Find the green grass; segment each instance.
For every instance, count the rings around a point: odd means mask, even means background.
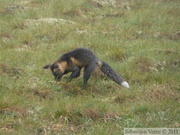
[[[116,135],[123,134],[124,128],[129,128],[138,127],[142,128],[161,127],[180,127],[179,107],[180,97],[180,24],[180,19],[179,15],[180,9],[180,2],[177,0],[154,0],[150,1],[142,0],[116,1],[116,4],[106,2],[94,2],[97,0],[71,0],[66,2],[62,0],[31,0],[25,1],[17,0],[1,1],[0,2],[0,67],[0,134],[83,134],[108,134]],[[86,47],[91,49],[102,60],[106,62],[125,79],[130,84],[131,90],[128,90],[116,84],[99,73],[95,73],[90,79],[87,87],[83,91],[81,88],[82,82],[82,76],[70,82],[66,82],[67,75],[58,83],[53,80],[53,77],[49,71],[43,70],[43,66],[54,61],[62,54],[77,47]],[[55,22],[42,21],[43,18],[52,18],[57,19]]]

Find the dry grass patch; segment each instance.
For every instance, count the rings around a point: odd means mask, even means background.
[[[0,114],[5,115],[14,115],[14,118],[21,117],[26,117],[28,112],[26,108],[15,106],[11,106],[2,108],[1,107]]]
[[[32,90],[33,95],[39,97],[41,99],[51,99],[52,101],[53,97],[53,91],[51,90],[43,90],[39,89],[36,89]]]
[[[174,90],[171,86],[162,84],[160,85],[157,84],[155,85],[151,88],[145,92],[145,94],[144,99],[147,100],[154,102],[156,101],[169,100],[177,100],[175,101],[180,102],[180,93],[176,90]]]
[[[82,113],[82,114],[84,117],[89,119],[89,118],[93,120],[100,120],[101,119],[105,121],[116,119],[121,116],[116,112],[106,111],[108,112],[102,112],[96,109],[85,109]]]
[[[16,78],[20,78],[23,72],[23,70],[19,68],[15,68],[10,66],[9,64],[5,63],[0,63],[0,74],[6,74],[11,77]]]
[[[114,98],[114,100],[115,103],[123,104],[126,103],[131,103],[135,101],[136,100],[137,100],[135,95],[120,95]]]
[[[56,110],[56,112],[54,114],[54,118],[56,118],[59,122],[63,123],[72,124],[76,126],[82,125],[86,123],[85,122],[92,120],[95,121],[102,121],[107,122],[111,120],[115,120],[120,117],[120,114],[116,112],[110,111],[102,111],[97,109],[91,108],[87,109],[77,110],[76,109],[74,110],[70,109],[66,110]]]
[[[156,66],[155,65],[151,59],[147,57],[141,57],[139,58],[135,61],[134,62],[135,65],[140,72],[147,72],[151,71],[152,68]]]

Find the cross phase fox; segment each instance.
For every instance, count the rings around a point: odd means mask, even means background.
[[[71,51],[64,54],[56,61],[53,64],[49,64],[43,67],[45,69],[50,69],[56,81],[60,81],[63,75],[68,74],[66,73],[72,72],[68,79],[68,81],[70,81],[74,78],[76,78],[80,75],[80,71],[83,67],[84,69],[84,82],[83,86],[85,86],[87,83],[91,75],[96,68],[99,67],[103,73],[109,77],[112,80],[118,84],[123,86],[127,88],[129,88],[129,84],[120,76],[106,63],[98,59],[93,52],[88,49],[84,48],[78,48],[76,49]]]

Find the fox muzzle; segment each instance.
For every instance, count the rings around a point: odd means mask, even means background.
[[[57,81],[61,81],[62,75],[61,73],[53,73],[55,81],[56,80]]]

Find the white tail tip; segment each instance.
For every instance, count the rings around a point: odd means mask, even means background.
[[[128,83],[125,81],[121,83],[122,86],[126,88],[130,88]]]

